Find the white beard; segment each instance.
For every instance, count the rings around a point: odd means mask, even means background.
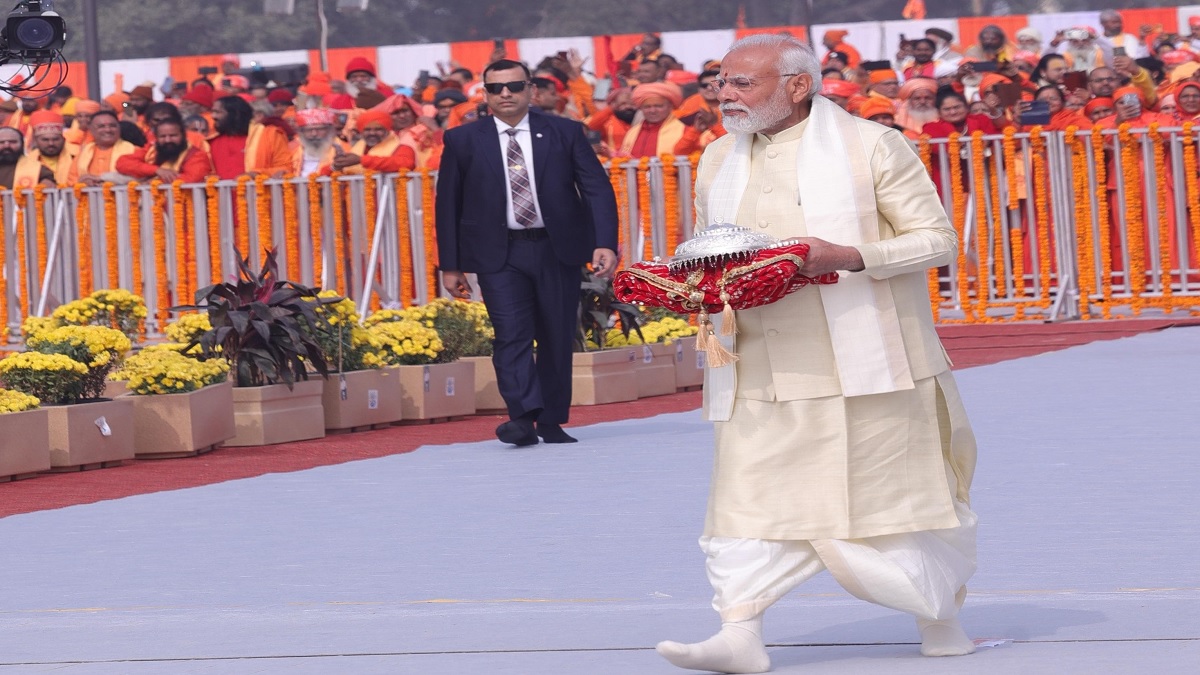
[[[757,133],[775,126],[792,114],[794,110],[793,104],[788,100],[786,89],[780,86],[772,97],[758,108],[754,109],[738,104],[725,104],[721,105],[722,117],[722,124],[728,132],[739,134],[748,134]],[[737,117],[731,117],[727,114],[732,111],[745,112],[745,116]]]
[[[324,157],[326,153],[333,145],[334,139],[331,138],[316,142],[309,141],[301,136],[300,143],[304,151],[305,156],[319,160]]]

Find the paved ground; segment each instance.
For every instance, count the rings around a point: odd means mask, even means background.
[[[579,446],[506,450],[490,442],[423,447],[415,452],[0,518],[5,597],[0,602],[0,675],[53,672],[80,675],[311,673],[458,675],[665,675],[676,672],[651,650],[659,639],[701,640],[716,628],[697,543],[710,467],[711,430],[695,411],[582,427]],[[1200,492],[1194,487],[1200,464],[1194,435],[1200,373],[1200,328],[1174,329],[960,371],[957,375],[982,447],[973,503],[980,516],[980,568],[963,618],[969,632],[991,646],[970,657],[938,660],[918,657],[910,618],[851,599],[824,575],[767,613],[766,634],[779,673],[1195,673],[1200,662]]]

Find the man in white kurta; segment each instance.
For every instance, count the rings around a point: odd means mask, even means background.
[[[957,239],[922,163],[900,132],[853,117],[814,93],[820,66],[809,48],[788,36],[758,35],[737,42],[723,60],[719,95],[728,135],[708,147],[698,168],[696,202],[697,223],[731,222],[782,239],[800,239],[812,247],[802,272],[811,276],[838,270],[842,280],[833,286],[808,286],[771,305],[737,312],[736,364],[709,370],[705,388],[705,412],[715,421],[716,455],[702,544],[723,630],[700,644],[660,643],[659,653],[684,668],[734,673],[764,672],[771,667],[761,636],[762,612],[800,583],[826,568],[853,595],[916,616],[924,655],[963,655],[975,650],[956,618],[975,564],[975,517],[968,505],[976,445],[934,326],[927,288],[927,270],[950,262]]]

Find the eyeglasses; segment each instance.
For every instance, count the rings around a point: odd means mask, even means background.
[[[500,95],[506,87],[511,92],[515,94],[523,92],[529,83],[526,81],[512,81],[508,82],[488,83],[484,84],[484,88],[489,94],[496,95]]]
[[[799,73],[790,73],[767,76],[763,76],[760,78],[752,78],[745,76],[738,76],[727,79],[721,78],[716,78],[712,80],[708,87],[712,92],[720,92],[727,84],[737,91],[742,92],[748,91],[757,85],[759,80],[763,79],[789,77],[799,75]]]

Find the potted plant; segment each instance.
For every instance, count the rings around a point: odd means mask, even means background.
[[[675,393],[678,389],[703,384],[703,361],[697,361],[694,336],[698,329],[679,316],[661,308],[654,308],[654,311],[643,311],[642,322],[639,331],[623,334],[616,328],[610,329],[606,343],[614,347],[626,346],[635,350],[635,369],[638,374],[638,397],[642,398]],[[679,373],[682,369],[686,379],[682,385],[679,381]]]
[[[317,306],[317,313],[324,321],[314,331],[314,336],[321,347],[331,372],[324,384],[322,398],[326,430],[366,429],[399,421],[402,415],[400,379],[395,371],[384,368],[388,365],[381,354],[383,343],[374,333],[360,325],[360,319],[353,301],[342,297],[335,291],[323,291],[318,296],[323,302]]]
[[[50,469],[49,432],[46,411],[39,409],[39,398],[19,391],[0,389],[0,437],[3,441],[0,451],[0,481],[22,478]]]
[[[232,382],[228,381],[229,363],[221,358],[201,360],[182,354],[185,344],[166,343],[149,346],[126,360],[119,374],[127,382],[129,400],[133,402],[135,454],[139,459],[168,458],[191,456],[212,450],[236,434]]]
[[[474,413],[474,372],[472,363],[450,360],[450,355],[444,355],[444,345],[433,324],[433,317],[418,321],[402,317],[399,313],[378,312],[367,320],[369,328],[381,342],[383,358],[392,365],[400,380],[402,392],[401,411],[403,420],[438,421]]]
[[[0,378],[7,386],[38,398],[46,407],[51,467],[55,470],[70,470],[116,465],[134,456],[132,407],[127,400],[102,398],[108,373],[117,366],[131,346],[129,339],[119,330],[95,325],[68,325],[29,334],[25,342],[30,351],[14,355],[0,362]]]
[[[572,389],[572,403],[576,405],[591,405],[634,400],[638,397],[638,382],[635,364],[638,355],[631,349],[607,349],[610,330],[614,328],[627,339],[631,333],[640,335],[640,312],[636,306],[618,301],[615,296],[611,280],[597,277],[585,269],[582,273],[580,319],[573,364]]]
[[[328,370],[324,355],[313,334],[322,321],[317,314],[317,290],[279,279],[275,248],[266,253],[260,272],[253,272],[248,258],[238,257],[239,274],[236,280],[215,284],[196,292],[198,305],[173,308],[177,310],[198,310],[206,312],[211,328],[200,335],[188,347],[199,345],[204,358],[222,357],[230,363],[237,434],[224,444],[228,446],[257,446],[324,437],[324,412],[321,406],[322,382],[309,380],[310,369],[325,378]]]
[[[125,289],[101,289],[95,291],[87,297],[66,303],[56,308],[50,317],[61,325],[94,325],[110,327],[119,330],[132,340],[139,339],[147,311],[143,298]]]

